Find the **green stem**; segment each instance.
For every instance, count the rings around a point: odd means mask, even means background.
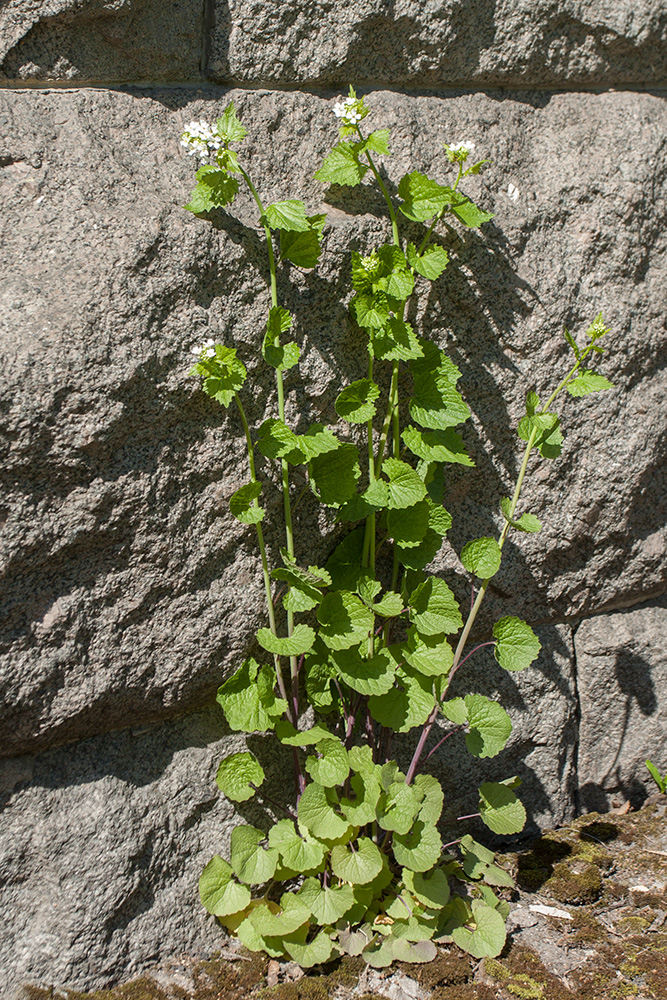
[[[277,636],[274,609],[272,597],[268,561],[262,527],[260,522],[256,522],[255,526],[256,530],[261,561],[270,631]],[[242,403],[237,393],[235,398],[243,426],[247,447],[248,460],[251,482],[258,482],[254,458],[254,449],[248,423]],[[278,686],[282,698],[287,699],[280,658],[274,653],[274,661]],[[257,498],[253,502],[254,507],[259,507],[259,502]],[[288,701],[288,719],[292,721]]]
[[[285,459],[281,459],[283,499],[287,549],[290,556],[294,557],[294,548],[293,531],[289,489],[289,466]],[[265,232],[270,274],[271,307],[278,307],[276,264],[270,227],[263,221],[262,224]],[[284,424],[285,420],[284,388],[282,372],[276,368],[277,390],[279,414],[280,419]],[[264,220],[265,212],[262,201],[250,177],[244,169],[239,167],[240,171],[250,190],[260,212],[260,218]],[[290,657],[290,670],[293,692],[293,696],[298,690],[298,661],[296,657]],[[294,615],[292,611],[287,611],[287,630],[288,636],[292,636],[294,629]],[[298,720],[294,719],[295,726]]]
[[[396,246],[400,248],[397,218],[393,204],[390,196],[379,172],[376,167],[371,155],[366,151],[365,153],[367,160],[380,188],[388,206],[392,228],[393,241]]]

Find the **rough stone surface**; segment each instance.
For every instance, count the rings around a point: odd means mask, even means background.
[[[667,80],[667,8],[662,0],[447,0],[363,0],[355,4],[321,0],[306,4],[295,0],[268,5],[264,0],[215,0],[215,22],[207,70],[213,79],[228,82],[248,81],[257,85],[293,84],[344,85],[351,83],[407,85],[424,88],[446,85],[512,85],[544,87],[582,85],[656,84]]]
[[[214,778],[220,758],[242,747],[240,736],[228,734],[221,712],[214,709],[157,726],[124,730],[32,756],[0,760],[0,919],[5,929],[0,935],[0,992],[22,982],[88,989],[124,980],[181,952],[204,957],[225,943],[221,931],[201,907],[196,890],[200,871],[213,854],[227,852],[232,827],[241,821],[267,829],[268,817],[256,799],[234,808],[218,793]],[[544,650],[534,669],[512,677],[481,656],[474,668],[463,669],[465,687],[500,699],[511,715],[516,729],[506,750],[481,768],[456,737],[430,758],[428,770],[440,777],[446,790],[445,827],[462,834],[455,817],[477,810],[476,790],[481,780],[498,780],[516,773],[523,779],[522,796],[529,806],[528,832],[564,822],[572,816],[573,751],[576,739],[571,629],[547,626],[538,630]],[[280,799],[290,796],[291,755],[270,736],[257,735],[247,740],[265,768],[271,796]],[[399,758],[410,749],[398,743]]]
[[[199,80],[203,31],[203,0],[173,0],[169,4],[169,16],[165,18],[165,4],[159,0],[15,0],[6,0],[0,8],[0,80],[99,81],[108,82],[174,80]]]
[[[191,117],[215,117],[229,95],[172,90],[130,93],[84,90],[74,93],[4,93],[1,98],[4,283],[0,339],[3,355],[3,657],[1,754],[19,754],[127,724],[128,719],[155,719],[204,704],[248,648],[262,608],[253,534],[230,519],[225,500],[245,479],[241,426],[185,377],[191,344],[209,336],[238,344],[242,358],[253,365],[268,299],[254,207],[244,195],[234,207],[240,222],[221,213],[213,225],[181,210],[192,182],[192,163],[177,146],[178,131]],[[665,590],[665,314],[665,160],[659,154],[667,120],[664,102],[650,95],[467,96],[447,100],[376,93],[372,125],[395,125],[394,154],[385,164],[391,187],[412,166],[446,178],[440,142],[472,136],[494,164],[469,190],[497,215],[482,233],[444,235],[453,263],[420,309],[426,333],[445,345],[464,372],[462,388],[475,414],[463,433],[478,467],[450,475],[445,496],[455,525],[434,567],[455,584],[456,553],[467,539],[493,530],[492,511],[516,478],[518,453],[514,429],[527,387],[550,390],[567,365],[561,326],[580,332],[601,307],[613,330],[604,369],[618,388],[597,398],[564,401],[561,410],[568,442],[561,458],[538,469],[527,484],[525,504],[543,519],[544,531],[507,545],[508,560],[494,581],[482,630],[498,614],[517,613],[536,623],[633,604]],[[252,135],[244,150],[266,200],[302,195],[312,209],[330,209],[324,266],[316,273],[280,277],[281,296],[297,318],[303,388],[288,378],[289,407],[296,421],[334,420],[333,402],[342,382],[363,376],[363,346],[339,297],[349,292],[349,246],[370,248],[385,236],[386,220],[374,196],[327,194],[311,176],[336,134],[329,100],[304,94],[238,92],[233,94]],[[260,390],[246,395],[253,425],[276,406],[264,364],[257,368]],[[328,523],[324,540],[298,534],[301,555],[325,557],[334,540]],[[281,510],[279,491],[268,489],[269,519]],[[618,136],[633,134],[632,147],[618,151]],[[298,514],[305,526],[314,511],[305,501]],[[516,204],[505,193],[510,180],[521,192]],[[281,536],[269,536],[274,556]]]
[[[217,712],[211,711],[147,731],[128,731],[83,742],[41,756],[0,764],[0,799],[2,803],[0,851],[2,933],[0,939],[0,992],[22,983],[88,987],[130,977],[148,965],[184,951],[203,956],[221,945],[220,930],[199,904],[196,888],[200,870],[213,854],[227,846],[221,835],[234,810],[218,793],[214,781],[223,727]]]
[[[662,774],[667,773],[667,601],[663,599],[634,609],[583,621],[574,634],[581,717],[578,756],[579,796],[583,809],[603,811],[616,798],[639,804],[648,792],[657,792],[656,787],[644,764],[648,756]]]

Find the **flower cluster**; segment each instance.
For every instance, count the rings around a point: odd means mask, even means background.
[[[475,143],[468,141],[464,141],[456,144],[444,144],[447,156],[450,162],[457,162],[462,163],[466,161],[469,155],[473,153],[475,148]]]
[[[215,341],[212,339],[208,339],[199,346],[194,347],[191,349],[191,353],[202,359],[212,358],[216,356],[215,345]]]
[[[333,111],[336,117],[342,119],[344,124],[355,126],[364,117],[359,107],[360,101],[354,97],[350,96],[336,102],[333,107]]]
[[[181,135],[181,145],[187,149],[189,155],[198,155],[202,162],[206,160],[222,146],[222,140],[213,127],[203,120],[198,122],[192,121]]]

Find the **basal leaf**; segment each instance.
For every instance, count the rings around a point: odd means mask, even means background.
[[[474,900],[472,904],[472,927],[455,927],[452,931],[452,938],[457,945],[469,954],[478,959],[495,957],[500,954],[504,946],[506,938],[505,921],[499,913],[481,900]]]
[[[233,871],[230,865],[220,857],[216,855],[206,865],[199,879],[199,891],[201,901],[207,911],[219,917],[223,917],[244,910],[250,902],[251,896],[249,889],[235,881]]]
[[[310,919],[311,914],[309,908],[299,896],[285,891],[281,898],[279,913],[273,913],[269,907],[258,907],[252,910],[248,919],[262,937],[283,937],[294,932]]]
[[[432,689],[432,680],[419,674],[405,665],[397,670],[395,685],[387,694],[369,697],[368,707],[373,718],[382,725],[399,732],[406,732],[416,726],[424,725],[434,707],[435,701]]]
[[[526,820],[526,813],[524,807],[508,783],[485,782],[480,785],[480,811],[482,820],[489,829],[498,834],[505,836],[520,832],[524,827]]]
[[[408,631],[407,643],[403,644],[403,655],[405,660],[413,669],[426,676],[435,677],[446,675],[452,667],[454,654],[451,646],[443,637],[442,633],[420,635],[416,629],[412,627]]]
[[[308,746],[315,745],[322,740],[331,738],[332,735],[327,728],[318,723],[307,730],[301,731],[297,731],[291,723],[281,719],[276,725],[275,732],[280,742],[286,745],[303,747]]]
[[[241,752],[227,756],[219,766],[216,777],[217,786],[229,800],[237,802],[246,801],[254,796],[256,788],[251,787],[251,783],[258,788],[262,784],[265,778],[265,773],[256,757],[251,752]]]
[[[419,774],[414,778],[414,785],[423,796],[419,813],[419,817],[422,822],[435,825],[439,820],[442,812],[444,801],[444,793],[440,783],[433,775]]]
[[[407,834],[411,828],[421,806],[421,796],[417,787],[413,785],[408,785],[403,782],[394,782],[386,791],[382,792],[377,805],[377,822],[382,829],[395,832],[399,834]]]
[[[364,423],[375,416],[375,401],[380,393],[379,387],[369,379],[362,379],[351,383],[336,397],[335,406],[337,414],[349,423]]]
[[[345,882],[349,882],[355,885],[364,885],[371,882],[381,872],[383,865],[382,856],[377,846],[367,837],[360,837],[354,845],[335,845],[331,852],[331,867],[334,874]]]
[[[387,517],[387,528],[389,536],[404,547],[408,547],[419,544],[424,538],[429,527],[430,517],[430,510],[428,502],[424,499],[409,507],[389,510]]]
[[[466,570],[483,580],[491,578],[498,572],[501,563],[502,553],[498,542],[493,537],[484,537],[469,541],[465,544],[461,553],[461,561]]]
[[[282,938],[282,942],[290,958],[304,970],[327,962],[330,958],[334,947],[330,936],[325,930],[321,930],[309,943],[307,939],[308,929],[305,925],[300,931]]]
[[[318,925],[333,925],[351,909],[354,904],[354,896],[352,886],[345,884],[338,886],[322,888],[318,879],[310,877],[306,879],[297,894],[309,908]]]
[[[314,781],[325,787],[332,787],[343,784],[350,772],[347,751],[338,739],[324,739],[316,744],[316,754],[307,757],[305,766],[306,770]]]
[[[421,964],[433,961],[437,955],[437,950],[433,941],[425,939],[415,942],[411,942],[403,938],[395,938],[393,946],[393,955],[395,961],[415,964]]]
[[[333,586],[339,590],[355,591],[361,574],[361,563],[364,535],[364,527],[356,529],[347,535],[343,539],[334,550],[326,563],[326,569],[330,573]]]
[[[333,659],[339,674],[347,686],[361,694],[368,695],[378,695],[386,693],[392,688],[397,664],[396,659],[389,649],[383,649],[370,659],[364,658],[358,647],[333,652]]]
[[[319,871],[323,865],[327,847],[318,840],[307,835],[300,835],[295,829],[293,821],[289,819],[284,819],[279,821],[270,829],[268,838],[270,847],[276,849],[279,853],[280,859],[284,867],[302,874],[306,874]]]
[[[264,518],[265,510],[254,503],[261,494],[262,486],[260,482],[254,481],[246,484],[234,492],[230,499],[230,509],[233,516],[240,522],[244,524],[254,524],[259,522]]]
[[[349,823],[336,812],[332,802],[337,802],[336,795],[317,783],[313,782],[307,785],[301,797],[297,808],[299,825],[304,828],[315,838],[327,840],[337,840],[345,835],[349,829]]]
[[[265,883],[271,879],[275,871],[278,860],[278,851],[272,847],[267,850],[260,846],[266,838],[266,834],[257,828],[243,824],[232,829],[230,848],[230,862],[233,870],[241,882],[250,885],[257,885]]]
[[[355,798],[343,797],[340,803],[341,810],[349,822],[355,826],[360,827],[375,821],[377,804],[381,791],[379,781],[373,771],[369,773],[355,773],[350,780],[350,790]]]
[[[442,844],[440,836],[435,826],[418,819],[407,834],[403,835],[395,834],[392,842],[394,855],[397,863],[413,872],[426,872],[433,868],[438,861],[442,850]]]
[[[495,658],[504,669],[511,671],[523,670],[531,664],[538,656],[541,648],[541,643],[529,625],[519,618],[512,616],[506,616],[499,620],[493,627],[493,635],[497,641],[494,651]]]
[[[470,753],[481,758],[496,756],[504,748],[511,733],[512,727],[510,717],[502,706],[482,695],[476,694],[469,694],[464,697],[470,731],[465,736],[466,743]]]
[[[446,905],[450,897],[450,889],[447,877],[442,869],[435,868],[425,873],[414,872],[409,869],[403,869],[402,875],[403,881],[408,891],[423,905],[432,909],[440,909]]]

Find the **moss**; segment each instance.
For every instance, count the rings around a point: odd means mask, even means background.
[[[432,962],[417,966],[400,965],[402,970],[428,989],[432,989],[439,986],[458,985],[466,983],[472,979],[474,970],[473,961],[467,954],[457,948],[450,950],[440,949],[437,956]]]
[[[589,944],[601,942],[606,940],[607,934],[606,930],[593,914],[587,911],[579,911],[572,914],[572,939],[574,944]]]
[[[559,902],[579,905],[593,902],[600,898],[602,891],[602,878],[598,866],[582,859],[574,859],[568,862],[561,862],[554,866],[553,874],[545,884],[545,889]]]
[[[198,963],[192,970],[195,987],[194,1000],[218,1000],[223,997],[227,1000],[245,1000],[246,996],[264,983],[268,965],[268,959],[264,954],[244,951],[240,960],[232,961],[219,956]]]
[[[448,986],[435,989],[431,995],[430,1000],[497,1000],[497,993],[489,987],[481,984],[463,984],[465,985]]]
[[[525,972],[515,972],[498,961],[491,959],[484,959],[484,971],[507,991],[523,1000],[541,1000],[544,996],[544,987]]]
[[[636,934],[640,933],[648,927],[650,922],[644,917],[637,915],[630,915],[622,918],[616,924],[617,930],[622,933],[632,934]]]

